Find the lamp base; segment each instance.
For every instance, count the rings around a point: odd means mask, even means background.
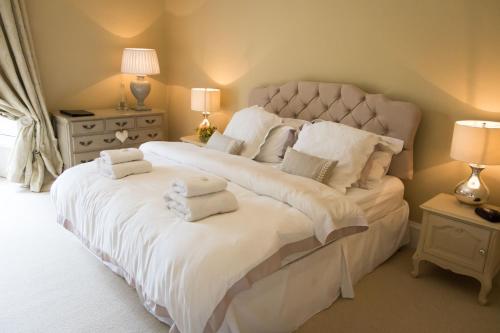
[[[136,80],[131,81],[130,86],[131,91],[134,96],[137,100],[137,104],[130,109],[137,111],[149,111],[152,109],[144,105],[144,101],[149,94],[151,89],[151,85],[145,78],[145,76],[137,76]]]
[[[484,170],[484,166],[481,166],[473,164],[469,164],[472,170],[471,174],[469,178],[459,183],[456,187],[454,191],[455,196],[460,202],[471,205],[480,205],[486,203],[488,199],[490,194],[489,190],[485,184],[482,180],[480,176],[481,171]]]

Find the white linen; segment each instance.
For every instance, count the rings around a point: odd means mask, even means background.
[[[352,287],[365,276],[390,257],[402,246],[408,243],[408,205],[403,201],[400,206],[376,221],[370,221],[370,227],[366,232],[348,237],[340,241],[325,247],[304,258],[284,267],[277,272],[257,282],[249,289],[237,295],[229,307],[223,324],[217,333],[281,333],[294,331],[315,314],[331,306],[339,296],[346,298],[351,298]],[[347,274],[349,284],[345,279]]]
[[[234,113],[224,132],[224,135],[243,141],[244,143],[241,155],[252,159],[256,157],[265,141],[268,135],[272,129],[281,124],[281,118],[272,113],[265,111],[261,106],[251,106],[253,107],[246,108]]]
[[[217,192],[188,198],[177,193],[173,192],[168,192],[164,194],[164,198],[166,201],[167,207],[184,220],[191,222],[197,221],[213,215],[232,212],[238,209],[238,204],[236,199],[231,192],[225,190]]]
[[[372,133],[329,121],[323,121],[305,127],[300,131],[298,139],[293,148],[301,152],[326,159],[339,161],[331,176],[327,184],[341,193],[346,193],[346,189],[350,187],[359,179],[362,170],[375,147],[380,141],[379,137]]]
[[[127,162],[123,163],[113,164],[106,163],[102,158],[97,158],[96,161],[99,172],[104,176],[114,179],[120,179],[130,175],[134,175],[151,172],[152,170],[152,164],[148,161],[144,160]]]
[[[136,148],[122,148],[124,149],[109,150],[105,150],[100,152],[100,158],[104,161],[109,164],[115,164],[127,162],[134,161],[142,160],[144,156],[143,155],[142,151]]]
[[[324,243],[330,232],[352,230],[356,233],[367,228],[360,208],[328,187],[311,180],[285,174],[276,169],[258,165],[255,161],[182,143],[151,142],[141,146],[146,156],[155,165],[154,172],[126,178],[118,182],[100,176],[93,162],[67,169],[53,184],[51,194],[60,222],[79,236],[86,245],[116,271],[135,286],[147,309],[181,332],[203,332],[209,320],[229,289],[240,281],[246,281],[247,274],[286,245],[311,238],[315,235]],[[182,173],[197,168],[222,176],[229,180],[228,188],[237,198],[240,207],[235,213],[212,216],[195,223],[185,223],[165,208],[162,196],[166,184]]]
[[[261,162],[276,163],[282,161],[285,152],[288,146],[293,146],[295,139],[295,135],[296,129],[290,126],[281,125],[275,128],[270,132],[263,145],[259,153],[254,160]]]
[[[221,191],[225,190],[227,186],[227,181],[223,178],[204,173],[199,172],[193,173],[187,173],[183,175],[182,174],[175,178],[168,186],[168,190],[179,194],[185,197],[190,197],[203,195]]]

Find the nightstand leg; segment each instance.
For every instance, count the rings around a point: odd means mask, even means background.
[[[416,252],[413,257],[413,270],[411,273],[414,278],[418,277],[419,273],[419,268],[421,260],[419,254],[418,256],[418,252]]]
[[[492,288],[492,284],[491,279],[484,279],[480,281],[481,283],[481,288],[479,293],[478,300],[481,305],[486,305],[488,301],[487,297]]]

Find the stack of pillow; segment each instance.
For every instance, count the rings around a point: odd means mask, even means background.
[[[216,132],[207,143],[206,147],[232,154],[239,155],[261,162],[278,163],[282,171],[315,180],[324,183],[342,193],[346,193],[347,189],[354,186],[370,190],[380,184],[383,177],[387,174],[393,155],[402,152],[404,141],[393,138],[386,137],[338,123],[327,121],[320,121],[312,123],[304,120],[279,117],[258,106],[253,106],[235,113],[223,134]]]

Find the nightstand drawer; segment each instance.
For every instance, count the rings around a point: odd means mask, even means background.
[[[105,123],[106,131],[114,131],[126,129],[131,129],[135,127],[135,122],[134,118],[130,117],[128,118],[123,118],[107,119]]]
[[[76,137],[72,138],[73,150],[75,152],[83,152],[97,150],[113,149],[114,148],[121,145],[120,141],[116,138],[114,133],[107,134],[90,136]]]
[[[137,117],[137,128],[143,128],[147,127],[160,126],[162,122],[162,116],[158,115],[155,115],[151,116],[145,116]]]
[[[425,239],[423,246],[424,252],[434,256],[474,270],[478,272],[483,272],[484,266],[489,244],[491,231],[483,228],[471,225],[439,215],[428,213],[428,217]]]
[[[101,120],[95,120],[91,121],[84,121],[72,122],[71,125],[71,129],[73,134],[75,135],[79,135],[83,134],[83,135],[95,133],[104,131],[104,122]]]
[[[84,153],[74,154],[73,159],[74,157],[74,165],[90,162],[99,157],[100,153],[99,151],[92,151],[94,152],[90,152]]]

